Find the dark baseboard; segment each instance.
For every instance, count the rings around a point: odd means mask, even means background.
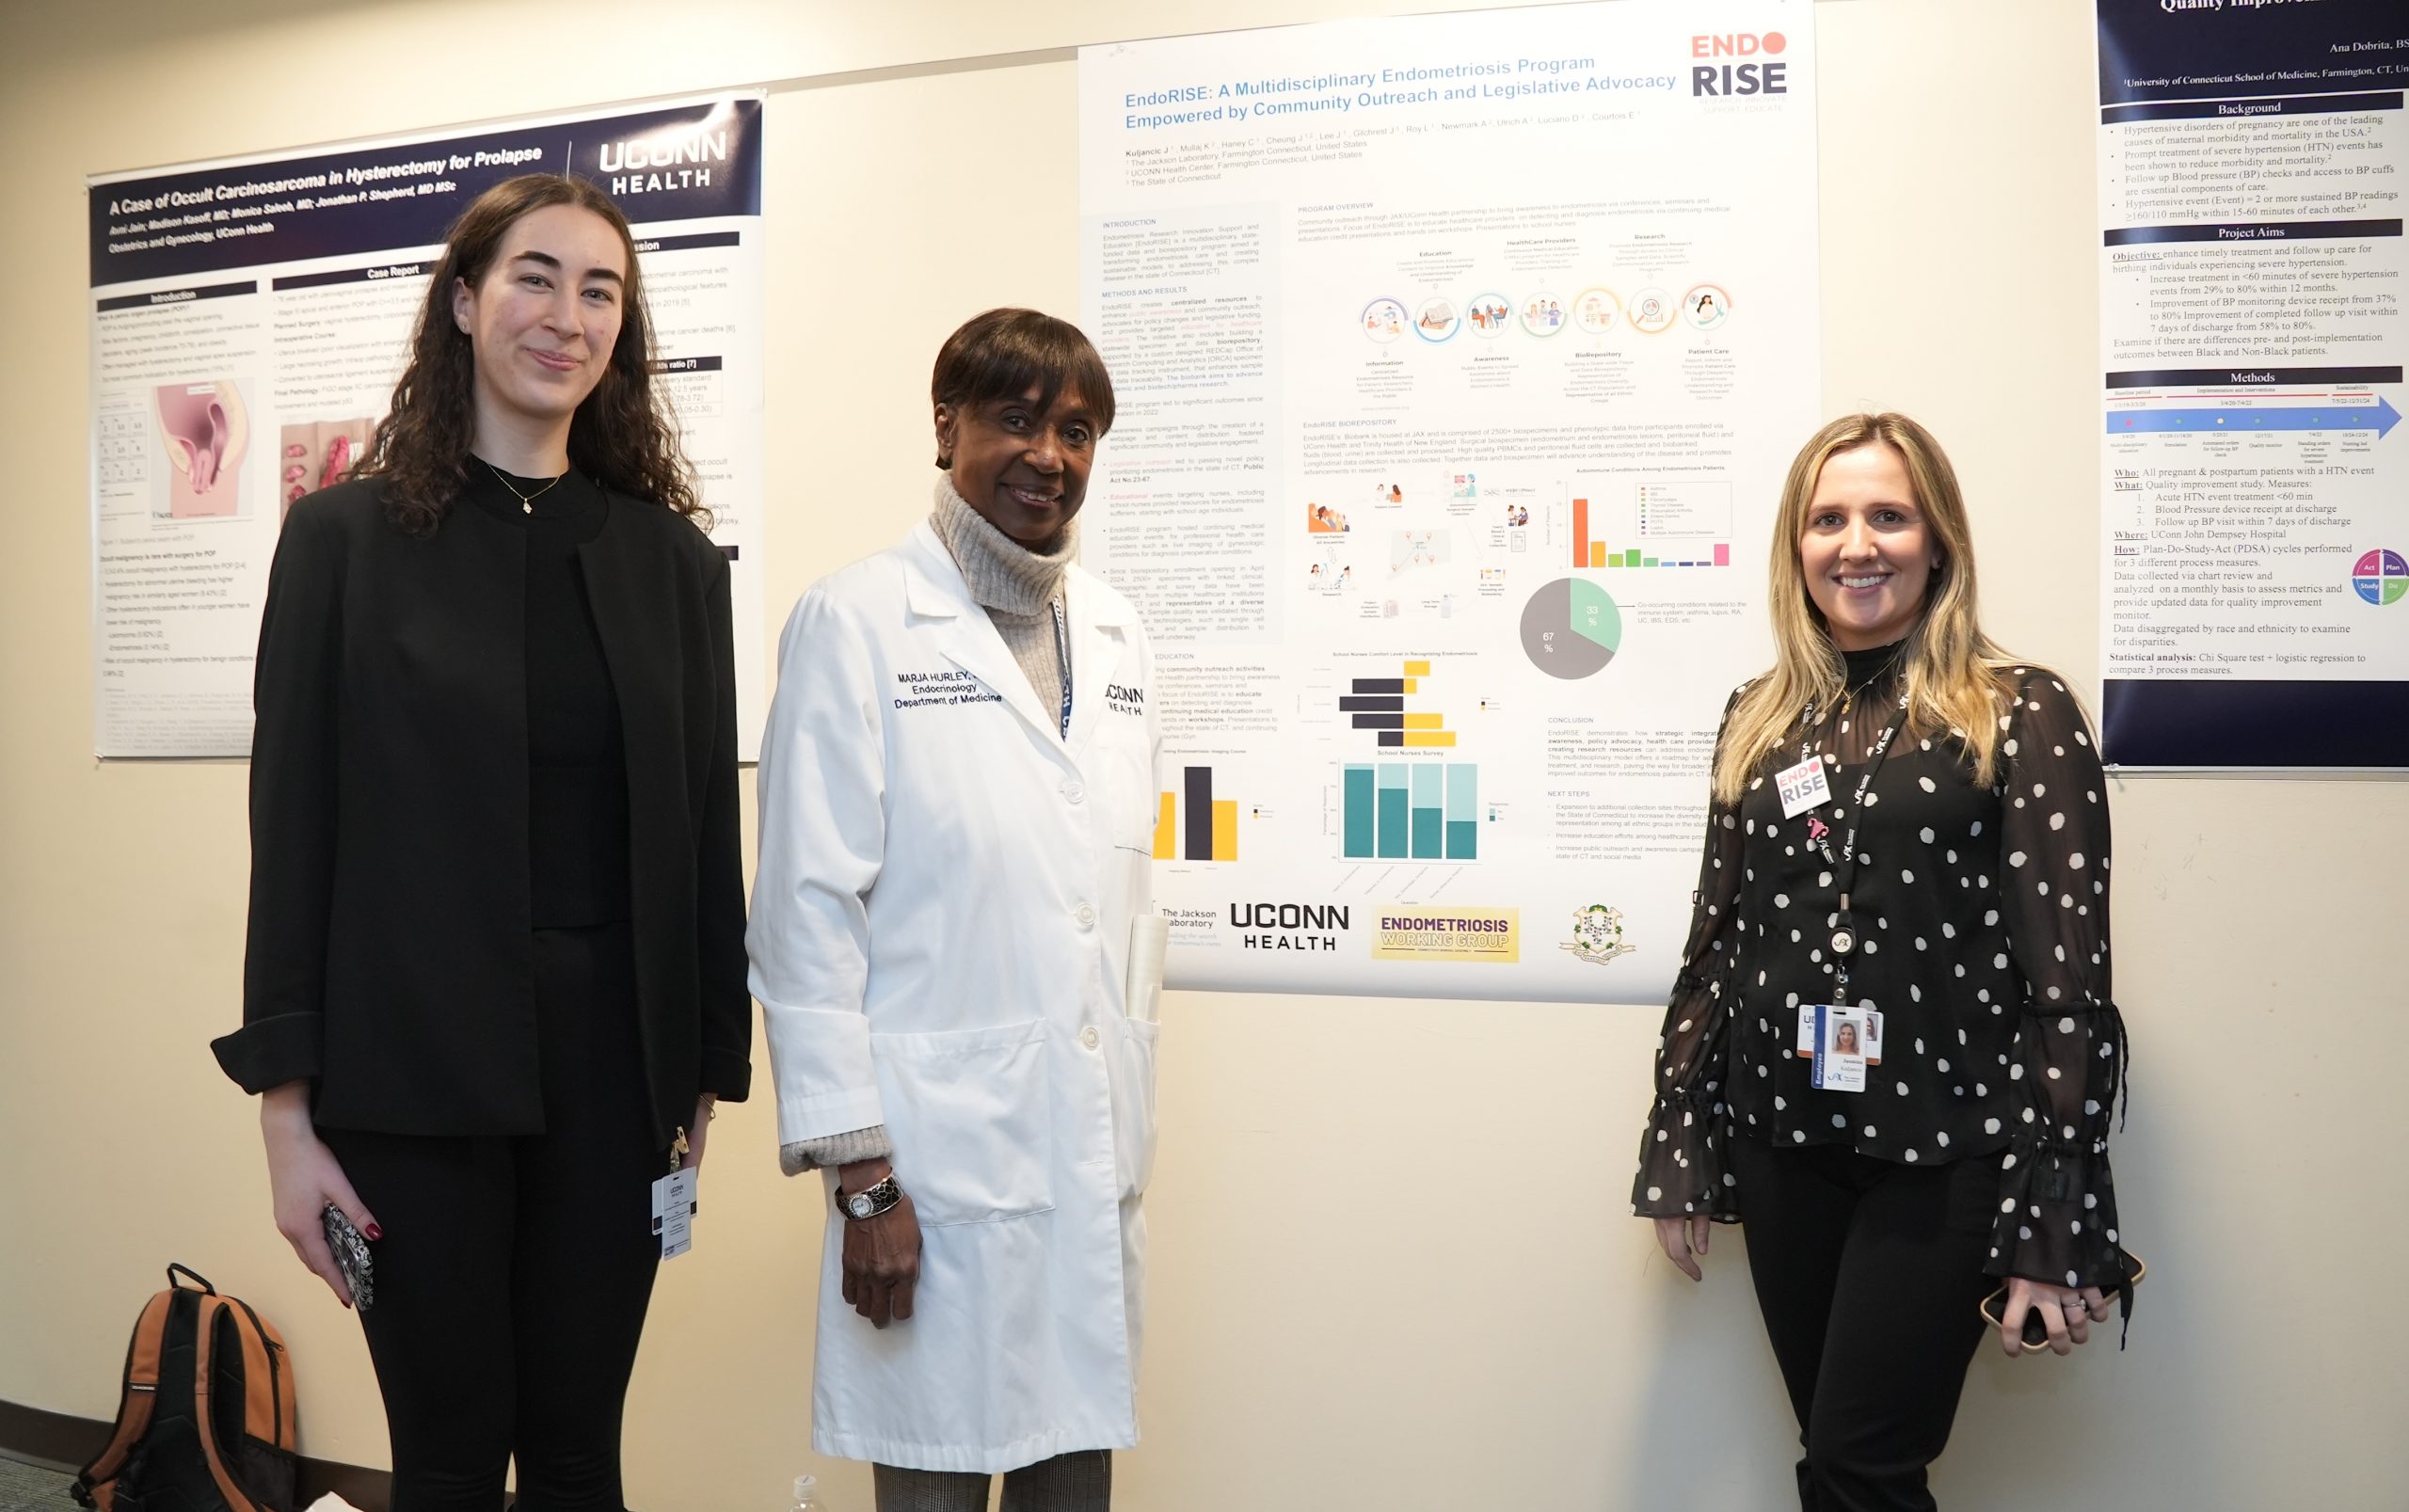
[[[75,1473],[108,1442],[113,1424],[0,1401],[0,1454],[68,1473]],[[365,1512],[386,1512],[391,1497],[390,1472],[305,1457],[299,1461],[298,1498],[304,1507],[330,1491]]]

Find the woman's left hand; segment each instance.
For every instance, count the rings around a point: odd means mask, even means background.
[[[2006,1301],[2002,1313],[2002,1342],[2006,1354],[2017,1357],[2028,1347],[2021,1338],[2028,1311],[2037,1310],[2048,1333],[2048,1348],[2061,1356],[2069,1355],[2075,1345],[2087,1342],[2089,1323],[2107,1321],[2110,1307],[2098,1286],[2070,1288],[2012,1277],[2008,1282]]]
[[[687,1129],[687,1150],[680,1162],[680,1170],[691,1170],[698,1167],[702,1161],[710,1122],[714,1116],[716,1093],[704,1093],[698,1100],[693,1119]]]

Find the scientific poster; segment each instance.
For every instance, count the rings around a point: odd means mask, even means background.
[[[2102,411],[2103,756],[2112,765],[2176,769],[2362,769],[2409,766],[2409,437],[2397,436],[2409,355],[2409,257],[2401,209],[2409,184],[2409,14],[2397,0],[2330,0],[2280,6],[2240,0],[2099,0]]]
[[[761,99],[757,92],[98,176],[89,181],[95,746],[100,756],[240,756],[250,751],[252,663],[267,576],[284,514],[300,496],[337,481],[365,448],[405,364],[410,329],[448,225],[486,188],[518,173],[571,171],[609,189],[634,227],[662,368],[720,546],[730,555],[742,755],[755,756],[763,709],[759,528],[762,485]]]
[[[1080,55],[1084,318],[1113,371],[1120,408],[1089,494],[1084,559],[1135,601],[1157,649],[1156,707],[1168,745],[1155,846],[1157,901],[1173,922],[1170,979],[1176,986],[1524,999],[1662,1001],[1690,917],[1714,732],[1729,691],[1771,661],[1761,604],[1780,475],[1819,417],[1812,6],[1776,0],[1714,6],[1628,2],[1312,25],[1091,48]]]

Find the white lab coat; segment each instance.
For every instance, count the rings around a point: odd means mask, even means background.
[[[1056,698],[1036,693],[931,525],[923,521],[901,545],[833,574],[806,592],[789,620],[758,769],[761,838],[748,943],[774,1068],[782,1144],[885,1124],[899,1182],[914,1199],[924,1242],[913,1318],[878,1331],[840,1298],[842,1220],[829,1204],[818,1317],[813,1446],[822,1453],[927,1470],[1000,1472],[1070,1451],[1133,1446],[1144,1234],[1140,1202],[1152,1165],[1157,1027],[1124,1012],[1133,920],[1151,914],[1150,867],[1158,796],[1151,656],[1133,609],[1122,596],[1075,565],[1065,579],[1075,708],[1066,742]]]

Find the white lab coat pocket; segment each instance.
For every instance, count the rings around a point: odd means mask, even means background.
[[[986,1222],[1047,1211],[1054,1206],[1050,1182],[1052,1121],[1046,1023],[1033,1020],[988,1027],[869,1036],[898,1181],[912,1197],[919,1222],[927,1226]]]
[[[1160,1027],[1155,1023],[1125,1017],[1119,1022],[1124,1037],[1120,1072],[1116,1079],[1114,1104],[1116,1170],[1123,1197],[1141,1195],[1150,1184],[1157,1143],[1157,1063]]]

